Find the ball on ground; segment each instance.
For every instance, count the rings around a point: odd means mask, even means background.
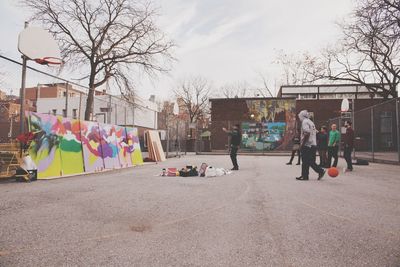
[[[336,167],[332,167],[328,169],[328,175],[333,178],[338,176],[339,175],[339,171]]]

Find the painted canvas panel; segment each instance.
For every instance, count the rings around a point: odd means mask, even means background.
[[[245,122],[241,124],[242,130],[242,141],[241,148],[243,149],[259,151],[269,151],[277,149],[282,143],[285,135],[286,123],[284,122],[255,123],[250,122]]]
[[[101,140],[101,147],[103,155],[104,165],[106,169],[120,168],[120,163],[118,153],[118,151],[116,129],[114,125],[102,124],[99,123],[99,129]]]
[[[99,171],[104,169],[103,155],[102,154],[101,138],[99,130],[99,124],[96,122],[85,121],[81,121],[81,137],[83,153],[85,172],[90,172]]]
[[[82,173],[84,172],[81,140],[80,127],[80,120],[58,117],[58,119],[62,122],[58,124],[59,128],[57,129],[57,133],[60,137],[60,143],[61,163],[63,175]]]
[[[245,139],[247,144],[242,144],[245,148],[259,150],[291,150],[292,140],[296,133],[296,103],[294,99],[265,99],[261,100],[247,100],[246,102],[248,109],[248,117],[253,119],[251,122],[245,122],[241,125],[249,129],[246,129],[242,143],[243,143]]]
[[[143,164],[143,160],[140,145],[137,128],[127,127],[126,128],[128,147],[128,153],[130,154],[130,158],[132,165],[138,165]]]
[[[29,130],[35,133],[35,138],[32,142],[29,149],[29,153],[38,168],[38,179],[44,179],[62,175],[62,169],[60,145],[62,138],[59,134],[59,130],[62,126],[62,117],[53,116],[48,114],[41,114],[30,112],[28,115]]]
[[[130,159],[129,147],[128,146],[127,137],[125,129],[125,127],[117,126],[115,126],[117,142],[117,145],[119,154],[119,158],[120,164],[122,168],[132,166],[132,163]]]

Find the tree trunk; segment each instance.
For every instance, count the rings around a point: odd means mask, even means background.
[[[86,104],[85,115],[84,120],[88,121],[91,120],[91,115],[93,111],[92,109],[93,105],[95,88],[94,89],[95,77],[94,71],[93,73],[92,71],[89,80],[89,90],[87,99]]]

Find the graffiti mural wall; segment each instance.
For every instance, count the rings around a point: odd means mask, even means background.
[[[62,175],[61,161],[60,144],[61,134],[60,136],[58,130],[60,127],[61,119],[60,117],[44,114],[30,113],[28,118],[30,130],[35,133],[35,138],[32,142],[29,149],[29,154],[36,165],[38,170],[38,178],[44,178]]]
[[[81,138],[80,127],[80,121],[78,120],[59,117],[57,118],[62,122],[58,124],[59,126],[57,133],[60,137],[60,142],[61,164],[62,174],[64,175],[80,173],[84,172]],[[62,160],[67,159],[69,160]]]
[[[143,164],[143,160],[141,152],[140,144],[139,139],[138,132],[137,128],[127,127],[126,126],[126,131],[128,146],[128,153],[130,156],[130,160],[132,165],[138,165]]]
[[[87,172],[100,171],[104,169],[104,165],[100,134],[99,130],[99,126],[97,122],[81,121],[81,138],[83,150],[84,163],[85,171]]]
[[[256,100],[252,100],[246,100],[246,104],[248,108],[248,116],[252,120],[247,122],[242,123],[243,136],[242,137],[242,149],[267,151],[276,150],[290,150],[291,142],[296,132],[296,104],[294,99],[270,99]]]
[[[29,152],[38,169],[38,179],[46,179],[63,175],[97,171],[116,168],[127,167],[134,165],[142,164],[143,161],[136,128],[127,128],[113,125],[101,124],[94,122],[83,121],[45,114],[40,114],[32,112],[27,113],[29,129],[35,134],[35,138],[30,145]]]

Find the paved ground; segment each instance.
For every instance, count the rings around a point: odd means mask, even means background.
[[[240,156],[241,170],[229,176],[217,178],[167,178],[154,176],[164,166],[199,164],[204,161],[223,167],[230,166],[227,156],[190,156],[180,159],[174,159],[162,164],[142,167],[113,173],[35,182],[30,184],[18,183],[0,184],[0,266],[205,266],[400,266],[400,166],[374,165],[356,167],[354,172],[343,174],[334,179],[326,177],[322,181],[312,180],[305,182],[293,180],[299,172],[299,166],[285,166],[286,157]]]

